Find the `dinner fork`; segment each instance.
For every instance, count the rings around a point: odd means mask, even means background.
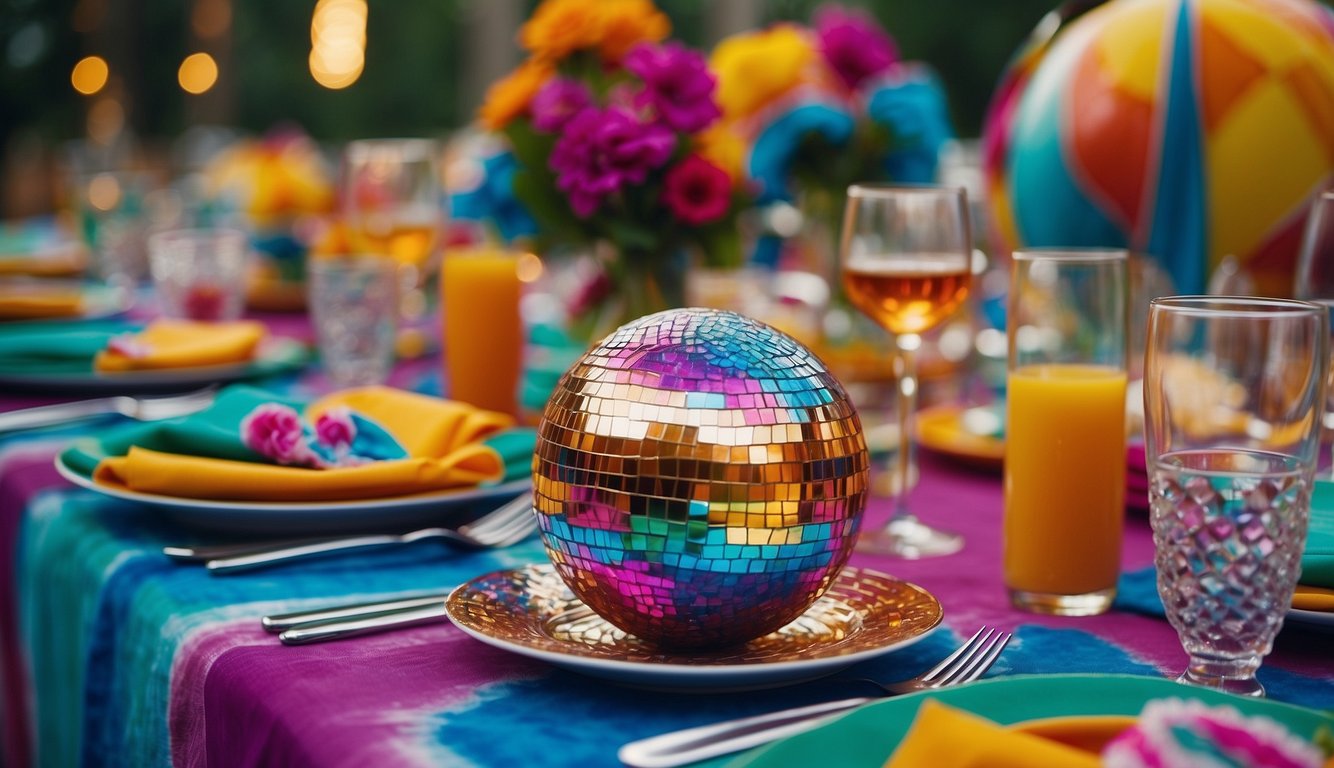
[[[914,678],[892,683],[868,681],[882,690],[878,696],[852,698],[791,709],[672,732],[625,744],[618,752],[619,760],[634,768],[670,768],[736,752],[809,730],[841,713],[883,697],[957,685],[977,679],[992,666],[1010,639],[1011,634],[983,626],[967,641],[937,665]]]
[[[313,556],[375,546],[411,543],[428,539],[439,539],[449,544],[467,549],[502,548],[519,542],[533,533],[537,526],[536,516],[533,512],[531,495],[526,493],[474,521],[458,528],[432,527],[401,534],[375,534],[307,541],[288,545],[262,545],[251,552],[231,554],[206,561],[206,568],[213,574],[224,574],[276,564]]]
[[[142,421],[154,421],[187,415],[202,410],[212,403],[216,395],[216,387],[210,387],[178,395],[155,397],[116,396],[61,403],[18,410],[0,414],[0,433],[55,425],[97,416],[116,414]]]

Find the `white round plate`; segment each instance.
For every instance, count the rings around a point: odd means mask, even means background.
[[[448,520],[441,514],[453,512],[468,512],[473,504],[500,503],[520,495],[531,487],[531,480],[525,478],[490,486],[478,486],[427,493],[385,498],[319,502],[214,501],[136,492],[127,488],[100,484],[70,467],[57,456],[54,464],[60,475],[76,485],[109,497],[142,504],[161,509],[185,525],[219,531],[314,534],[369,530],[389,530],[402,527],[439,524]]]
[[[664,690],[742,690],[781,686],[825,676],[851,665],[916,643],[938,628],[944,614],[937,599],[921,588],[868,569],[845,568],[826,594],[789,625],[739,647],[713,651],[667,652],[613,627],[575,597],[550,565],[534,565],[496,572],[473,579],[454,590],[446,602],[447,613],[456,626],[482,642],[576,672],[629,685]]]

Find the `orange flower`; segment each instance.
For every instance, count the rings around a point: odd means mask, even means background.
[[[651,0],[606,0],[598,6],[602,19],[602,28],[599,49],[602,60],[609,64],[619,64],[631,48],[641,42],[659,42],[671,32],[670,20],[655,7]]]
[[[513,120],[526,112],[533,97],[553,74],[552,66],[544,60],[530,59],[522,64],[507,76],[494,84],[488,89],[478,115],[485,129],[495,131],[501,130]]]
[[[519,32],[519,42],[521,46],[531,52],[534,58],[550,62],[557,61],[574,51],[597,46],[602,38],[603,20],[600,3],[587,0],[545,0],[534,12],[530,19],[524,23]]]

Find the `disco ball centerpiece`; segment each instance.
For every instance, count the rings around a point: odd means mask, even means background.
[[[795,340],[763,324],[732,312],[685,308],[649,315],[620,328],[583,356],[562,378],[543,412],[534,461],[534,496],[543,542],[554,567],[577,597],[608,622],[643,640],[665,647],[706,647],[738,644],[774,631],[801,615],[833,582],[851,552],[866,499],[869,460],[860,420],[844,389],[820,361]]]

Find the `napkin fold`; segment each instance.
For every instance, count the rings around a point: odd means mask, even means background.
[[[1302,585],[1327,590],[1334,590],[1334,481],[1319,481],[1314,484],[1311,502],[1307,541],[1301,562],[1302,573],[1299,580]],[[1334,610],[1334,607],[1312,609],[1315,610]]]
[[[223,391],[210,409],[175,420],[128,427],[93,441],[77,443],[61,456],[71,468],[93,476],[96,482],[159,495],[234,501],[325,501],[382,498],[491,483],[525,476],[530,470],[535,433],[527,429],[511,429],[513,422],[508,415],[479,410],[469,405],[383,387],[370,387],[335,394],[309,404],[304,410],[310,420],[335,407],[347,407],[388,431],[407,450],[408,458],[373,462],[357,466],[317,469],[273,464],[246,446],[240,432],[241,421],[258,406],[277,402],[301,411],[303,404],[253,387],[233,386]]]
[[[0,320],[25,320],[76,316],[82,313],[84,308],[83,295],[80,291],[69,289],[56,289],[38,286],[24,285],[0,287]]]
[[[14,374],[36,374],[92,372],[92,359],[116,336],[136,332],[142,328],[142,324],[113,320],[77,322],[23,322],[0,326],[0,370]]]
[[[169,369],[241,363],[250,360],[266,332],[264,324],[253,321],[213,323],[173,320],[159,320],[151,323],[140,332],[114,338],[94,358],[94,370],[105,372]]]
[[[923,700],[912,726],[884,768],[916,768],[921,765],[936,768],[1026,768],[1030,766],[1059,766],[1071,768],[1097,768],[1101,763],[1098,755],[1028,733],[1010,729],[980,717],[928,698]]]

